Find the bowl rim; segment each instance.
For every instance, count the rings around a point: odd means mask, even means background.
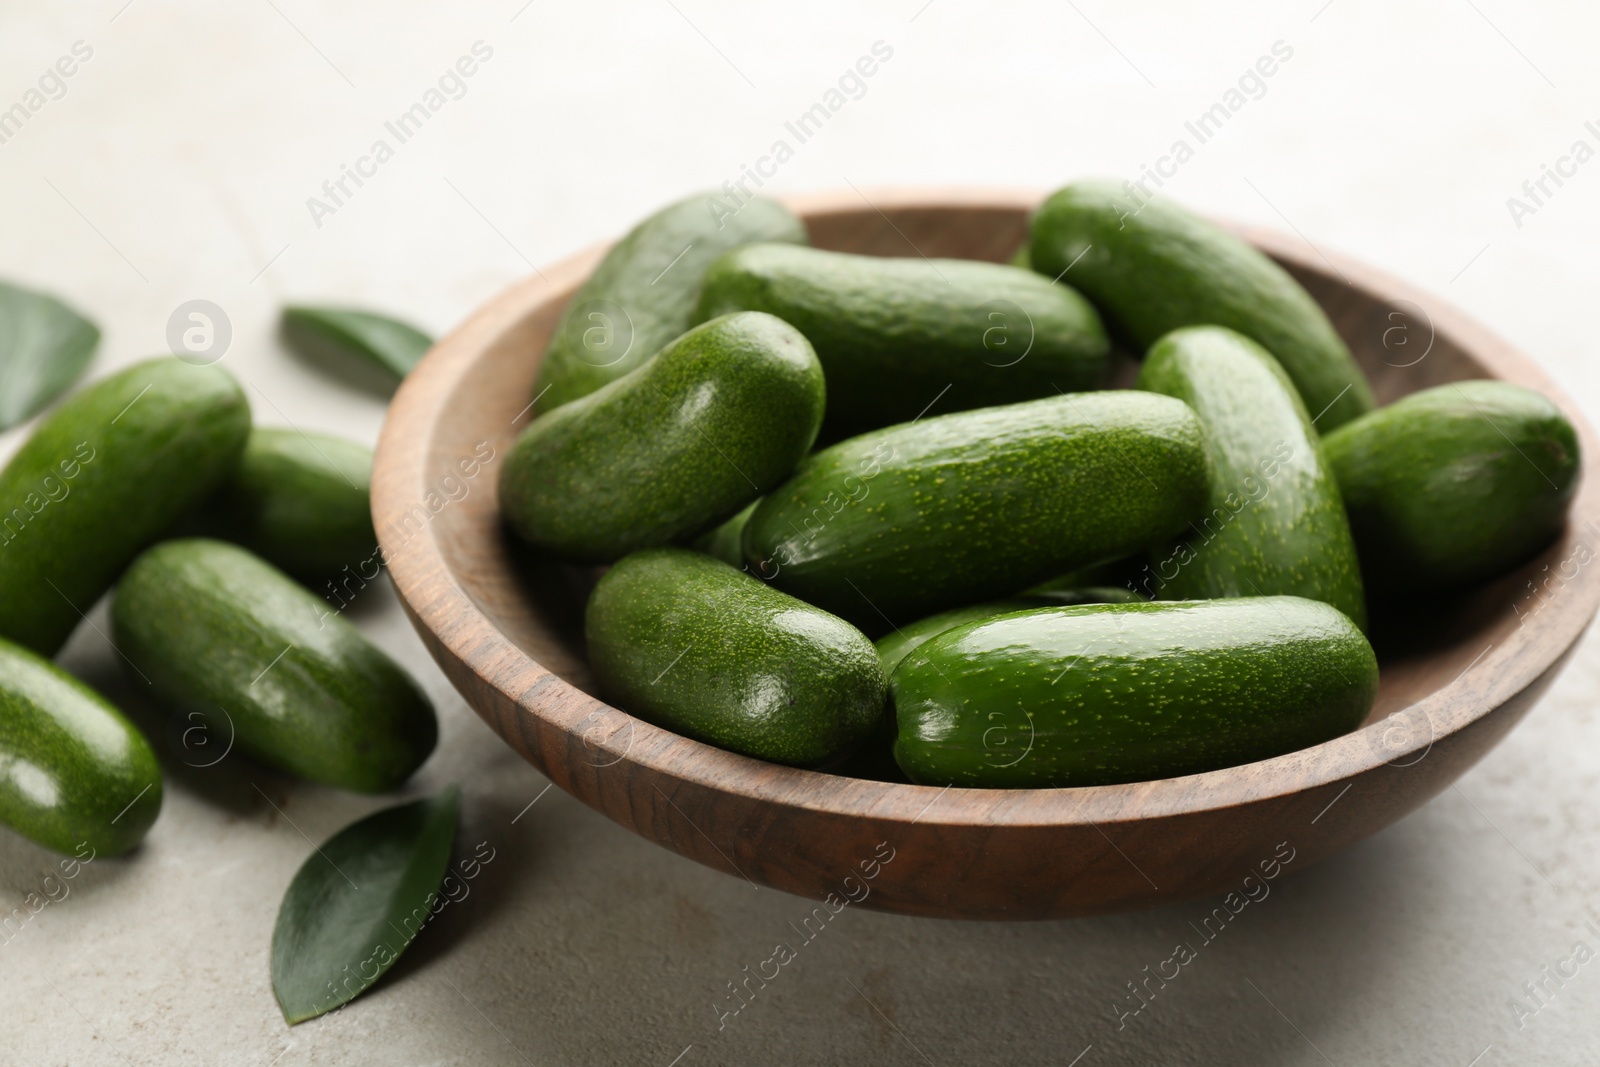
[[[504,634],[464,589],[448,562],[433,524],[396,544],[392,522],[427,491],[434,438],[458,386],[490,344],[539,305],[569,297],[613,242],[596,243],[506,287],[435,344],[394,395],[374,458],[372,507],[385,563],[412,623],[449,674],[448,656],[501,694],[523,716],[530,716],[570,737],[576,736],[575,724],[602,713],[618,728],[584,745],[612,759],[590,763],[596,768],[621,764],[746,800],[847,817],[988,828],[1094,826],[1243,807],[1351,780],[1386,764],[1401,768],[1421,759],[1440,739],[1468,728],[1538,681],[1578,641],[1600,604],[1600,582],[1579,583],[1559,610],[1541,614],[1539,643],[1531,654],[1523,642],[1493,642],[1451,682],[1377,722],[1312,747],[1247,764],[1180,777],[1114,785],[1019,789],[926,786],[848,778],[770,763],[705,744],[650,724],[598,699],[551,672]],[[1303,238],[1219,219],[1219,223],[1290,269],[1327,276],[1388,305],[1410,302],[1430,319],[1435,335],[1446,336],[1496,378],[1535,388],[1557,404],[1572,422],[1589,457],[1600,454],[1581,410],[1532,359],[1458,309],[1416,286]],[[989,208],[1008,212],[1035,209],[1050,191],[1035,188],[951,186],[851,188],[775,197],[808,220],[875,212],[899,232],[887,211]],[[1600,535],[1600,493],[1583,471],[1569,515],[1569,534],[1580,526]],[[1415,738],[1397,747],[1381,741],[1386,722],[1403,713]],[[539,752],[539,768],[568,789],[568,775],[552,773]],[[468,696],[468,703],[504,736],[501,726]],[[521,728],[524,741],[538,736],[538,730]]]

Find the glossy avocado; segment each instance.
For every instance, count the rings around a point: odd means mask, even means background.
[[[742,310],[766,311],[796,326],[814,346],[829,384],[827,436],[832,438],[911,420],[931,410],[940,414],[1097,388],[1106,376],[1110,346],[1098,315],[1089,302],[1069,287],[1016,267],[965,260],[864,256],[782,244],[754,244],[727,253],[708,268],[700,303],[701,318]]]
[[[1201,423],[1185,403],[1136,390],[1062,396],[926,419],[849,439],[804,459],[791,479],[768,494],[745,525],[743,554],[754,575],[878,634],[951,607],[1010,594],[1068,570],[1127,555],[1172,537],[1205,508],[1211,470]]]
[[[287,773],[357,792],[381,793],[400,786],[433,751],[438,729],[430,701],[409,675],[322,600],[264,561],[238,546],[204,538],[164,542],[139,557],[118,586],[112,608],[113,638],[125,658],[130,676],[179,713],[203,715],[210,735],[232,739],[235,750]]]
[[[755,241],[805,244],[808,239],[802,220],[776,201],[756,196],[731,213],[715,194],[699,194],[674,203],[645,219],[611,249],[568,303],[541,363],[535,386],[535,411],[547,412],[593,392],[641,366],[693,325],[702,278],[708,265],[729,249]]]
[[[1371,584],[1401,590],[1446,591],[1460,589],[1496,577],[1538,553],[1560,533],[1580,477],[1580,444],[1573,425],[1550,400],[1532,390],[1500,381],[1463,381],[1416,392],[1323,438],[1328,459],[1339,484],[1364,570]]]
[[[131,560],[210,494],[234,470],[251,429],[248,402],[236,381],[224,370],[163,357],[134,365],[99,382],[68,399],[48,416],[0,474],[0,635],[48,657],[57,652],[83,616],[108,589]]]
[[[157,817],[162,804],[163,784],[157,760],[143,735],[114,707],[91,688],[47,660],[11,642],[0,640],[0,822],[49,849],[78,856],[123,853],[138,845]]]
[[[822,418],[825,391],[822,371],[808,342],[795,328],[769,314],[750,312],[723,316],[687,332],[638,373],[534,420],[517,439],[501,471],[500,504],[510,528],[529,543],[578,561],[611,562],[630,552],[696,535],[727,519],[788,476],[815,439]]]
[[[970,623],[942,633],[904,659],[891,677],[890,693],[898,728],[895,758],[914,782],[984,788],[1033,788],[1101,785],[1181,776],[1261,760],[1325,741],[1357,728],[1369,712],[1377,691],[1378,667],[1371,647],[1349,617],[1325,604],[1292,596],[1043,608]]]
[[[638,552],[623,559],[601,578],[590,599],[585,624],[589,661],[604,696],[625,710],[673,731],[743,754],[795,766],[819,766],[844,755],[860,743],[883,717],[885,682],[876,651],[863,633],[844,621],[774,589],[723,562],[687,549],[665,548]]]
[[[1030,253],[1033,268],[1048,277],[1060,277],[1084,293],[1138,349],[1144,350],[1175,328],[1209,324],[1229,327],[1259,343],[1280,362],[1323,434],[1373,409],[1369,382],[1320,307],[1286,271],[1238,237],[1162,198],[1133,204],[1122,187],[1104,180],[1070,184],[1049,197],[1036,213],[1031,226]]]
[[[1170,600],[1289,595],[1331,603],[1365,630],[1366,606],[1358,559],[1339,490],[1306,409],[1280,365],[1262,347],[1230,329],[1209,326],[1178,329],[1158,341],[1147,354],[1137,386],[1185,401],[1205,425],[1215,472],[1206,513],[1194,519],[1179,541],[1155,551],[1134,585],[1152,598]]]
[[[874,642],[886,675],[890,675],[905,657],[931,639],[959,625],[999,615],[1051,606],[1105,603],[1135,603],[1146,599],[1128,588],[1112,586],[1031,592],[1003,600],[983,602],[939,613],[898,628]]]

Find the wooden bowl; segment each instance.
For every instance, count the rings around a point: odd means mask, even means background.
[[[1383,656],[1380,695],[1368,725],[1350,735],[1269,760],[1182,778],[1091,788],[1019,790],[946,789],[852,779],[769,764],[698,743],[630,716],[594,697],[580,642],[585,573],[528,555],[503,535],[496,504],[496,479],[514,433],[525,424],[536,367],[563,306],[606,249],[598,245],[507,289],[436,346],[399,389],[382,434],[373,478],[373,509],[390,575],[426,645],[463,696],[509,745],[562,788],[641,836],[735,877],[810,897],[917,915],[980,919],[1036,919],[1111,912],[1254,886],[1245,879],[1301,869],[1399,819],[1445,788],[1505,735],[1551,682],[1595,612],[1600,589],[1593,563],[1600,490],[1584,479],[1565,535],[1534,561],[1419,628],[1429,637]],[[1489,376],[1528,385],[1552,398],[1578,426],[1587,455],[1600,454],[1577,409],[1528,358],[1443,302],[1359,264],[1273,232],[1236,229],[1292,272],[1319,300],[1368,372],[1381,401],[1451,380]],[[933,189],[833,193],[791,198],[818,247],[868,254],[1006,260],[1024,238],[1027,214],[1042,198],[1036,191]]]

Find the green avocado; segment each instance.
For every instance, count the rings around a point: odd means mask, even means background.
[[[1238,237],[1166,200],[1130,201],[1123,188],[1104,180],[1070,184],[1049,197],[1034,215],[1029,253],[1035,271],[1067,282],[1088,296],[1117,328],[1141,351],[1178,327],[1209,324],[1229,327],[1262,345],[1280,362],[1323,434],[1372,409],[1373,401],[1368,381],[1320,307],[1286,271]]]
[[[407,673],[323,601],[274,567],[240,547],[215,540],[189,539],[164,542],[140,556],[120,582],[112,606],[113,636],[132,678],[177,712],[202,717],[210,740],[232,739],[233,747],[259,762],[307,779],[363,793],[385,792],[402,785],[433,750],[438,728],[429,699]]]
[[[715,194],[699,194],[672,204],[644,220],[610,250],[568,303],[541,362],[535,386],[535,411],[545,413],[593,392],[641,366],[694,324],[696,307],[705,268],[727,250],[756,241],[805,244],[809,240],[802,220],[776,201],[756,196],[734,210]]]
[[[900,662],[913,651],[940,634],[959,625],[999,615],[1051,606],[1109,603],[1137,603],[1146,599],[1124,587],[1086,587],[1079,589],[1062,589],[1045,592],[1033,591],[1009,599],[979,603],[939,613],[901,627],[878,639],[875,643],[886,675],[891,675]]]
[[[137,846],[155,820],[162,805],[163,785],[159,765],[144,736],[114,707],[92,689],[43,658],[13,643],[0,639],[0,822],[49,849],[91,860],[95,854],[120,854]]]
[[[590,598],[585,625],[590,665],[605,697],[625,710],[671,730],[746,755],[797,766],[819,766],[844,755],[864,740],[883,716],[885,683],[876,650],[862,633],[844,621],[774,589],[722,562],[686,549],[668,548],[638,552],[621,560],[600,579]]]
[[[1292,596],[1044,608],[973,622],[942,633],[903,660],[890,678],[890,696],[898,726],[895,758],[914,782],[984,788],[1038,788],[1101,785],[1175,777],[1262,760],[1329,740],[1359,727],[1375,700],[1379,671],[1370,644],[1346,615],[1325,604]]]
[[[348,566],[354,569],[374,556],[378,546],[371,515],[370,482],[373,453],[368,447],[331,435],[293,430],[256,428],[251,434],[235,472],[207,505],[203,523],[220,538],[238,543],[293,576],[312,582],[332,577]]]
[[[48,657],[56,653],[79,622],[132,559],[208,496],[235,468],[250,431],[250,413],[245,394],[227,371],[163,357],[138,363],[81,391],[48,416],[0,474],[0,635]]]
[[[1211,472],[1203,430],[1193,411],[1180,401],[1140,391],[1104,391],[1069,395],[936,417],[865,434],[816,453],[803,460],[790,480],[767,494],[745,526],[743,552],[753,574],[877,634],[952,607],[1006,595],[1075,568],[1117,558],[1173,537],[1205,509]]]
[[[1207,513],[1196,518],[1177,543],[1157,550],[1135,584],[1143,593],[1162,600],[1288,595],[1323,601],[1341,610],[1365,631],[1366,608],[1358,558],[1339,490],[1304,406],[1279,364],[1257,344],[1226,327],[1184,327],[1165,336],[1147,353],[1137,387],[1181,399],[1196,411],[1206,429],[1215,471]]]
[[[1501,381],[1462,381],[1411,394],[1324,437],[1327,458],[1338,481],[1367,581],[1374,587],[1442,592],[1457,590],[1497,577],[1537,554],[1559,534],[1578,483],[1581,464],[1579,439],[1572,424],[1552,402],[1535,391]]]
[[[779,244],[754,244],[727,253],[707,270],[700,305],[701,318],[742,310],[767,311],[796,326],[814,346],[828,381],[828,437],[833,438],[918,418],[930,410],[940,414],[1098,388],[1106,377],[1110,345],[1097,313],[1087,300],[1066,286],[1017,267],[965,260],[874,257]]]
[[[815,439],[823,414],[825,389],[822,371],[809,343],[794,327],[770,315],[750,311],[717,318],[686,333],[638,372],[536,419],[519,435],[501,472],[499,504],[512,530],[529,543],[577,561],[610,562],[636,550],[692,537],[727,519],[788,476]]]

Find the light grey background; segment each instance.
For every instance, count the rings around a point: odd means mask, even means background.
[[[893,56],[770,183],[779,191],[911,183],[1051,186],[1090,173],[1133,178],[1279,40],[1294,54],[1167,187],[1186,204],[1283,229],[1362,258],[1459,303],[1533,353],[1593,414],[1596,384],[1593,251],[1600,218],[1600,160],[1585,164],[1518,226],[1505,201],[1582,138],[1599,149],[1594,9],[1496,0],[1168,3],[817,2],[783,9],[711,0],[318,5],[307,0],[95,0],[0,7],[0,108],[9,107],[78,40],[94,55],[0,150],[0,275],[56,290],[98,318],[106,337],[93,376],[163,349],[168,314],[192,298],[217,302],[234,326],[225,365],[247,382],[258,419],[376,440],[384,404],[293,358],[272,336],[284,300],[351,301],[397,310],[441,333],[502,286],[686,193],[739,177],[879,40]],[[636,839],[547,785],[494,738],[436,672],[385,586],[354,609],[358,624],[412,667],[440,705],[443,740],[409,794],[464,784],[467,846],[487,840],[497,855],[381,987],[336,1016],[287,1029],[267,979],[269,937],[281,892],[315,841],[386,802],[306,786],[227,761],[210,771],[170,772],[166,806],[146,845],[131,858],[98,860],[0,951],[0,1061],[9,1064],[920,1064],[1577,1064],[1597,1061],[1600,963],[1586,963],[1539,1006],[1521,987],[1598,938],[1581,925],[1600,876],[1600,727],[1592,704],[1600,647],[1589,639],[1541,707],[1479,767],[1421,812],[1320,868],[1283,877],[1121,1030],[1114,1006],[1213,906],[1202,901],[1124,917],[1034,925],[948,924],[847,910],[722,1031],[713,1005],[810,910],[805,902],[704,869]],[[314,220],[307,204],[479,40],[494,54],[426,126],[333,214]],[[55,857],[0,830],[0,907],[9,910],[38,888]],[[63,662],[114,690],[115,655],[86,628]],[[8,455],[27,429],[0,437]]]

